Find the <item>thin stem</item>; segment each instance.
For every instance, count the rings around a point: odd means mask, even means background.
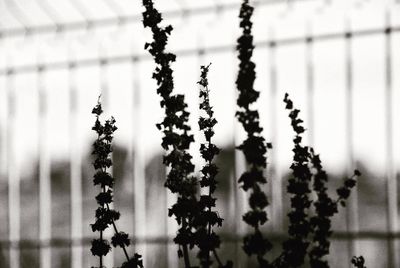
[[[191,267],[189,255],[189,252],[187,244],[182,244],[183,252],[184,264],[185,262],[185,268],[189,268]],[[182,221],[182,228],[185,229],[186,227],[186,222],[184,218]],[[173,126],[171,124],[167,127],[169,127],[169,131],[173,132]],[[173,144],[173,150],[176,150],[177,148],[176,144]]]
[[[129,260],[129,256],[127,252],[124,244],[121,244],[121,246],[124,252],[125,256],[127,260],[128,262]],[[112,223],[115,233],[119,233],[115,223],[113,219],[112,218]],[[109,206],[110,205],[106,204],[108,210],[110,210]]]
[[[188,248],[187,244],[184,244],[182,245],[183,249],[183,254],[185,266],[185,268],[189,268],[191,267],[190,262],[189,254],[188,252]],[[186,222],[184,218],[182,222],[182,227],[185,228],[186,226]]]
[[[101,254],[100,257],[100,268],[103,268],[103,258]],[[101,229],[100,234],[100,239],[102,242],[103,238],[103,232]],[[105,188],[103,185],[102,189],[103,193],[105,192]],[[98,138],[96,139],[100,140],[100,134],[98,134]],[[97,120],[99,120],[99,116],[97,116]],[[102,206],[104,209],[104,204]]]
[[[213,253],[216,260],[218,262],[219,266],[223,266],[223,265],[215,249],[213,249]]]
[[[124,244],[121,244],[121,246],[124,252],[125,256],[127,260],[128,262],[129,260],[129,256],[127,252]],[[112,223],[112,224],[114,228],[115,233],[119,233],[115,223],[113,219],[111,219]],[[107,210],[110,211],[110,208],[108,203],[106,203]],[[104,193],[106,190],[104,185],[102,188]],[[106,172],[106,168],[104,168],[103,172]],[[104,209],[104,204],[103,207]]]
[[[212,223],[208,222],[208,235],[209,239],[211,235],[211,224]],[[207,255],[206,259],[207,261],[207,265],[209,265],[210,255],[209,248],[207,251]],[[210,184],[208,195],[210,198],[211,200],[212,193],[211,189],[211,185]],[[211,210],[212,208],[210,203],[208,206],[208,209],[211,215]],[[208,140],[208,143],[210,149],[211,143],[211,136]],[[211,166],[212,162],[210,159],[208,162],[209,166]],[[206,91],[208,91],[208,87],[206,87]]]
[[[103,266],[103,262],[102,255],[100,255],[100,268],[104,267]],[[100,231],[100,240],[104,239],[103,238],[103,231]]]

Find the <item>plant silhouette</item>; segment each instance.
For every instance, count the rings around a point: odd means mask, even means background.
[[[250,196],[248,201],[251,209],[243,215],[243,221],[254,228],[254,232],[245,236],[243,240],[243,249],[248,256],[256,255],[260,267],[268,267],[271,266],[264,256],[272,249],[272,245],[267,238],[264,237],[260,230],[260,226],[264,225],[268,219],[265,209],[268,205],[268,199],[262,188],[267,181],[263,174],[267,164],[267,157],[266,159],[267,148],[272,148],[271,143],[266,143],[262,133],[262,128],[259,123],[259,112],[255,109],[251,108],[251,105],[256,102],[259,96],[259,92],[254,89],[254,83],[256,75],[255,70],[255,64],[251,59],[254,47],[253,42],[251,17],[254,9],[247,0],[242,2],[239,17],[242,30],[242,34],[238,39],[237,47],[239,63],[239,70],[236,82],[238,93],[237,105],[238,109],[236,116],[243,127],[247,134],[247,138],[236,148],[243,152],[247,163],[248,169],[241,176],[238,181],[244,191],[251,191]]]
[[[191,128],[188,124],[189,112],[186,111],[187,105],[185,101],[184,95],[172,93],[174,86],[172,71],[170,64],[177,58],[174,54],[165,52],[165,48],[170,34],[172,30],[172,26],[160,27],[159,24],[162,20],[161,14],[155,9],[152,0],[143,0],[143,5],[146,9],[143,13],[143,25],[150,28],[153,34],[153,42],[145,44],[145,49],[147,49],[153,57],[157,66],[153,74],[153,78],[157,81],[157,92],[161,97],[160,105],[165,110],[165,117],[162,123],[157,124],[157,128],[164,134],[161,145],[167,153],[163,158],[163,163],[170,168],[165,185],[171,192],[178,195],[177,201],[169,210],[168,216],[174,216],[179,226],[174,242],[179,245],[178,256],[184,258],[185,267],[190,267],[189,248],[192,249],[196,243],[196,237],[193,229],[193,225],[200,212],[196,195],[198,188],[198,181],[196,177],[192,175],[194,168],[192,161],[192,157],[188,152],[190,144],[194,141],[193,136],[189,132]]]
[[[200,183],[200,187],[208,187],[208,194],[200,196],[199,204],[200,208],[200,214],[196,217],[197,221],[194,227],[196,228],[196,239],[199,250],[198,256],[202,267],[209,267],[213,264],[210,258],[210,252],[213,252],[216,260],[217,260],[219,267],[232,267],[233,263],[229,261],[224,265],[219,258],[216,250],[221,244],[220,238],[213,230],[213,226],[217,225],[221,228],[223,219],[219,215],[217,211],[211,209],[216,206],[216,200],[213,196],[217,186],[216,176],[218,173],[218,167],[213,162],[214,157],[221,151],[216,145],[212,143],[212,138],[215,134],[213,129],[217,121],[213,116],[214,112],[210,104],[208,82],[207,75],[211,64],[207,66],[201,66],[201,79],[198,83],[201,87],[199,96],[201,100],[199,107],[199,109],[205,111],[206,117],[200,117],[198,122],[200,130],[203,132],[206,142],[201,144],[200,151],[202,157],[206,163],[201,170],[202,176]]]
[[[322,167],[320,159],[312,147],[302,145],[302,135],[306,130],[301,124],[304,122],[298,117],[300,110],[294,108],[293,103],[286,92],[284,98],[285,108],[290,111],[289,116],[295,136],[293,140],[294,146],[293,150],[294,154],[292,163],[290,167],[292,170],[292,176],[288,182],[287,191],[291,196],[291,210],[288,214],[289,220],[289,226],[288,231],[289,239],[283,243],[283,251],[273,262],[273,267],[299,267],[304,264],[307,256],[311,267],[330,267],[324,257],[329,253],[330,243],[329,238],[331,234],[331,217],[338,212],[338,203],[345,207],[345,200],[349,197],[351,189],[357,184],[355,178],[362,174],[356,169],[353,176],[345,180],[343,186],[337,189],[337,199],[333,200],[327,193],[327,189],[328,176]],[[316,200],[309,198],[313,190],[316,195]],[[313,205],[314,211],[311,210]]]
[[[92,112],[96,117],[95,124],[92,129],[97,133],[97,138],[93,145],[93,150],[92,154],[96,156],[93,165],[96,170],[93,181],[94,185],[101,187],[101,192],[96,196],[96,200],[99,206],[95,213],[96,220],[91,226],[93,232],[99,232],[99,239],[92,240],[92,245],[91,250],[92,254],[99,257],[99,268],[103,268],[103,256],[106,256],[111,249],[109,241],[103,237],[103,233],[111,224],[114,230],[114,235],[111,239],[111,245],[114,247],[121,247],[127,260],[121,266],[121,268],[143,267],[141,256],[136,253],[130,259],[126,249],[130,244],[129,235],[118,230],[115,223],[120,217],[120,213],[114,209],[110,209],[110,205],[113,201],[113,193],[114,179],[107,170],[113,165],[110,155],[112,148],[113,132],[118,129],[115,125],[115,119],[112,117],[103,124],[98,119],[103,112],[99,96],[97,105],[93,108]]]
[[[254,229],[243,238],[242,250],[250,257],[255,256],[259,267],[266,268],[291,268],[305,266],[315,268],[329,267],[326,257],[330,252],[331,219],[338,211],[338,205],[344,206],[361,173],[357,169],[352,176],[344,180],[343,185],[336,190],[337,197],[330,197],[328,193],[328,176],[323,167],[319,156],[312,147],[304,145],[302,135],[306,130],[299,116],[300,110],[294,108],[293,102],[286,93],[283,100],[285,107],[289,112],[290,123],[295,134],[293,141],[293,159],[290,167],[291,173],[286,190],[290,197],[289,223],[286,240],[282,244],[282,252],[276,258],[267,257],[273,246],[260,228],[268,221],[266,210],[268,203],[267,195],[262,190],[267,181],[264,175],[267,167],[267,151],[272,148],[272,144],[266,142],[263,136],[259,113],[253,106],[258,100],[260,93],[253,88],[256,75],[256,66],[252,59],[254,49],[251,20],[254,9],[247,0],[243,0],[239,12],[241,35],[237,41],[239,68],[236,83],[238,92],[236,117],[248,136],[236,149],[242,151],[248,167],[238,179],[241,188],[249,194],[248,202],[250,210],[244,213],[242,220]],[[214,134],[214,127],[217,123],[210,102],[208,76],[210,65],[201,67],[200,82],[200,103],[199,108],[203,114],[197,121],[206,141],[200,145],[200,154],[204,161],[200,179],[193,175],[194,167],[189,149],[194,140],[189,123],[189,114],[184,94],[173,94],[174,87],[173,72],[170,64],[176,60],[175,54],[166,52],[166,46],[173,29],[171,25],[161,27],[162,15],[155,7],[152,0],[141,0],[145,9],[143,13],[143,24],[145,28],[150,28],[153,35],[153,41],[143,46],[153,56],[156,67],[152,76],[157,82],[157,94],[161,96],[160,105],[164,112],[164,120],[156,125],[163,135],[161,145],[165,152],[162,163],[169,169],[164,186],[177,196],[177,202],[168,209],[168,217],[174,217],[179,227],[174,240],[178,247],[177,254],[183,260],[185,268],[193,268],[191,256],[194,249],[199,263],[202,268],[210,267],[214,264],[221,268],[233,267],[233,261],[222,262],[217,252],[223,242],[215,229],[222,226],[223,220],[216,209],[217,200],[214,194],[218,186],[218,168],[213,159],[221,151],[212,141]],[[96,115],[96,121],[93,128],[99,136],[94,144],[94,153],[97,158],[93,164],[96,170],[93,182],[101,187],[101,191],[96,198],[99,207],[96,211],[96,222],[91,225],[93,232],[99,232],[100,238],[92,241],[92,254],[99,257],[100,267],[103,267],[102,259],[111,249],[110,242],[103,238],[103,232],[109,225],[113,226],[115,234],[111,240],[111,245],[121,247],[126,257],[126,261],[121,267],[143,267],[141,256],[136,254],[130,259],[125,248],[131,244],[127,234],[118,231],[115,223],[120,217],[120,213],[108,207],[113,200],[113,189],[114,179],[106,170],[113,165],[109,155],[112,151],[111,143],[116,129],[114,117],[106,121],[103,126],[98,117],[103,113],[99,100],[92,113]],[[364,268],[365,259],[361,256],[352,258],[351,262],[355,267]]]

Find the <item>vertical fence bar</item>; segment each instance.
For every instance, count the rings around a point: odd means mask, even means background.
[[[350,19],[348,19],[344,22],[346,23],[345,46],[345,87],[346,85],[345,94],[345,113],[346,135],[347,159],[347,173],[351,174],[354,164],[354,156],[353,133],[353,62],[352,39]],[[346,210],[346,218],[347,230],[352,233],[348,242],[350,257],[357,255],[358,249],[358,244],[354,237],[359,232],[358,211],[358,185],[352,191],[349,202],[349,205]]]
[[[277,139],[278,135],[277,126],[277,103],[278,99],[277,94],[277,65],[276,44],[274,40],[275,38],[273,29],[270,29],[270,34],[269,55],[270,94],[269,105],[270,106],[269,113],[270,113],[269,118],[271,122],[271,141],[273,148],[270,152],[270,157],[269,157],[271,165],[270,172],[272,195],[272,199],[271,208],[272,213],[271,217],[273,225],[273,231],[276,233],[283,233],[283,210],[282,187],[282,175],[279,169],[277,158]]]
[[[136,227],[134,206],[135,208],[135,200],[134,193],[135,195],[134,180],[134,160],[135,156],[134,146],[135,134],[137,130],[137,126],[136,128],[134,119],[131,122],[131,130],[130,137],[128,141],[128,145],[127,160],[129,164],[128,166],[129,178],[132,183],[131,187],[132,195],[132,203],[133,207],[132,216],[132,226],[133,234],[132,232],[133,239],[136,239],[136,235],[135,231]],[[133,119],[135,114],[135,103],[137,100],[136,95],[135,97],[138,82],[136,78],[135,67],[136,61],[132,57],[131,64],[131,72],[133,77],[132,82],[132,97],[131,102],[132,100],[131,113]],[[137,252],[136,247],[136,241],[134,240],[132,244],[133,251]]]
[[[307,124],[309,127],[307,128],[308,136],[308,140],[309,138],[308,144],[313,147],[314,145],[314,134],[315,130],[314,125],[314,73],[313,50],[312,26],[312,25],[308,20],[306,27],[307,28],[306,39],[305,57],[306,59],[306,81],[307,103],[308,110],[307,119]]]
[[[74,62],[74,55],[69,55],[70,61],[68,68],[69,98],[69,126],[70,148],[69,152],[70,162],[70,184],[71,214],[71,246],[72,244],[71,253],[71,268],[82,268],[83,263],[82,252],[82,243],[81,245],[83,225],[82,224],[83,220],[82,215],[82,188],[81,165],[82,162],[80,149],[81,147],[80,141],[78,133],[79,128],[78,91],[76,79],[76,66]],[[70,53],[74,53],[71,50]]]
[[[137,62],[135,59],[132,63],[132,72],[134,77],[133,86],[133,100],[132,119],[133,155],[133,184],[134,192],[133,190],[134,200],[134,236],[144,241],[146,237],[146,198],[145,169],[143,145],[141,122],[142,117],[141,108],[141,88],[138,81],[139,73],[139,68],[137,68]],[[135,247],[135,250],[143,256],[144,267],[147,263],[146,252],[146,243]]]
[[[39,238],[41,242],[40,255],[40,268],[51,268],[51,251],[49,243],[51,238],[51,190],[50,171],[49,158],[47,144],[48,133],[47,130],[47,94],[43,79],[44,66],[39,66],[37,71],[39,108],[39,182]]]
[[[388,241],[388,267],[399,267],[399,262],[398,258],[399,246],[396,238],[391,235],[398,231],[398,207],[397,202],[398,198],[397,193],[397,189],[396,172],[394,167],[393,152],[393,103],[392,68],[392,53],[391,22],[390,11],[386,9],[385,20],[386,18],[385,41],[385,128],[386,134],[385,138],[386,164],[386,174],[387,216],[387,229],[390,234]]]
[[[51,250],[50,246],[51,232],[51,191],[50,168],[50,164],[49,153],[47,144],[48,138],[47,105],[47,89],[44,82],[44,74],[45,68],[41,65],[37,65],[39,66],[37,71],[39,107],[39,209],[40,213],[39,224],[39,238],[41,242],[40,257],[40,268],[51,268]]]
[[[7,72],[6,80],[7,100],[8,107],[7,112],[7,120],[6,124],[7,132],[7,167],[8,189],[8,199],[9,239],[11,243],[11,246],[9,250],[10,268],[20,268],[20,250],[19,246],[20,238],[20,179],[16,156],[15,140],[16,130],[16,95],[15,78],[13,70],[9,69]]]

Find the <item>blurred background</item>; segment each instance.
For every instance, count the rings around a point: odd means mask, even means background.
[[[117,227],[131,235],[133,244],[129,252],[137,251],[143,255],[145,267],[180,267],[172,239],[176,231],[175,220],[167,217],[167,209],[175,200],[163,186],[166,172],[162,164],[161,135],[154,125],[163,119],[155,84],[151,77],[155,65],[144,49],[145,42],[153,39],[148,29],[143,29],[141,1],[113,0],[0,0],[0,267],[80,268],[98,265],[98,259],[90,254],[90,240],[96,236],[90,229],[96,207],[94,197],[98,191],[92,184],[91,146],[96,136],[91,128],[96,118],[90,113],[101,93],[106,118],[112,115],[116,118],[118,129],[115,135],[112,172],[116,178],[115,201],[114,206],[122,215]],[[257,65],[257,79],[254,87],[262,93],[258,102],[265,139],[275,147],[268,154],[268,183],[265,189],[270,196],[269,219],[263,230],[276,245],[271,255],[279,254],[281,241],[285,238],[289,197],[285,194],[292,154],[292,139],[294,135],[282,100],[285,92],[290,94],[307,129],[304,142],[314,147],[330,177],[331,193],[357,167],[363,174],[346,207],[340,209],[333,222],[334,235],[329,259],[332,267],[349,267],[352,255],[364,255],[368,267],[399,267],[399,218],[400,116],[400,1],[368,0],[255,0],[254,33],[256,47],[253,58]],[[217,205],[224,222],[219,232],[223,239],[221,257],[233,259],[237,267],[256,267],[254,261],[247,258],[241,249],[241,238],[248,230],[241,220],[241,215],[247,210],[246,196],[235,182],[245,167],[243,156],[233,148],[246,137],[235,118],[237,59],[235,50],[236,40],[240,34],[238,16],[240,0],[159,0],[154,3],[164,15],[166,24],[172,24],[174,29],[167,48],[179,56],[173,66],[176,92],[184,93],[191,113],[190,121],[196,142],[191,148],[197,174],[203,163],[198,152],[202,138],[197,126],[200,65],[212,62],[209,77],[212,103],[217,121],[215,142],[222,150],[217,160],[220,169]],[[119,266],[123,260],[122,251],[114,249],[106,261],[107,267]]]

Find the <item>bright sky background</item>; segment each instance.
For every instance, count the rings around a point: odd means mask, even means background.
[[[130,60],[110,64],[101,69],[98,65],[78,67],[73,75],[65,68],[44,71],[40,78],[35,71],[18,74],[8,80],[3,71],[10,66],[20,66],[130,55],[148,55],[143,49],[144,42],[152,40],[148,29],[144,30],[140,21],[70,32],[8,36],[10,29],[21,28],[21,21],[29,26],[39,26],[53,23],[36,1],[17,1],[18,7],[26,14],[17,20],[12,1],[2,0],[0,4],[1,29],[6,32],[0,40],[0,119],[2,160],[6,160],[7,135],[14,137],[17,164],[22,172],[29,172],[33,159],[37,158],[39,137],[45,135],[44,146],[51,159],[68,158],[72,135],[77,135],[74,144],[84,152],[88,151],[93,134],[90,128],[95,118],[89,113],[102,89],[107,113],[116,117],[118,128],[115,141],[125,146],[137,142],[144,157],[148,160],[160,147],[160,134],[154,125],[162,119],[162,112],[151,75],[154,64],[148,57],[132,65]],[[385,12],[390,12],[392,26],[400,25],[400,6],[388,1],[350,1],[346,0],[328,1],[296,1],[265,4],[265,0],[256,9],[254,17],[254,34],[256,42],[262,43],[272,38],[280,39],[302,37],[307,34],[343,33],[347,26],[354,30],[385,28]],[[354,158],[367,162],[372,170],[383,171],[386,161],[385,140],[385,39],[383,34],[352,38],[353,82],[353,142]],[[261,91],[259,106],[267,140],[274,143],[272,160],[286,170],[291,158],[292,134],[282,99],[285,92],[289,92],[305,121],[306,128],[310,128],[310,114],[308,104],[306,49],[305,43],[277,47],[275,57],[277,76],[277,94],[275,99],[271,94],[271,53],[267,46],[256,47],[254,58],[257,65],[256,89]],[[313,43],[312,58],[314,69],[314,124],[311,130],[317,151],[321,153],[323,162],[328,169],[335,170],[346,166],[348,149],[346,145],[345,42],[343,38]],[[174,65],[176,92],[184,92],[191,111],[191,122],[197,138],[197,117],[199,65],[212,62],[210,74],[211,99],[218,120],[216,141],[221,146],[228,146],[235,139],[240,142],[241,132],[234,118],[235,84],[238,61],[232,49],[219,53],[207,53],[200,57],[196,54],[180,56]],[[176,27],[168,44],[171,51],[234,45],[239,34],[236,8],[197,15],[167,17],[166,21]],[[57,0],[50,3],[59,23],[81,21],[85,15],[90,20],[114,17],[116,12],[125,16],[139,16],[142,11],[139,1],[119,1],[114,10],[109,8],[106,1],[85,1],[81,15],[73,5],[73,1]],[[400,151],[398,139],[400,132],[399,104],[400,36],[396,31],[392,36],[391,55],[393,87],[393,130],[395,163],[399,165]],[[156,1],[156,5],[163,11],[181,9],[186,10],[240,1]],[[47,95],[47,122],[39,128],[38,86],[43,88]],[[15,93],[16,112],[12,127],[7,127],[7,88]],[[71,119],[69,110],[70,86],[77,87],[77,118]],[[198,144],[191,149],[197,154]],[[135,101],[139,106],[132,106]]]

